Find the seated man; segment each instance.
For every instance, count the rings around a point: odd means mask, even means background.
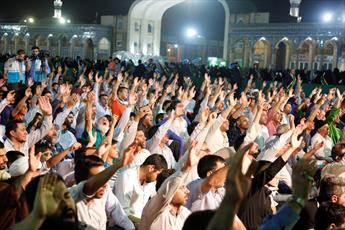
[[[167,168],[167,163],[163,156],[158,154],[153,154],[148,157],[140,167],[132,167],[127,169],[119,175],[115,183],[114,188],[114,192],[128,216],[129,214],[135,217],[140,218],[143,209],[145,205],[149,198],[155,195],[155,182],[158,174],[160,174],[163,170]]]
[[[207,155],[200,159],[197,169],[198,169],[198,174],[200,178],[188,184],[188,188],[190,191],[189,199],[186,207],[193,212],[198,211],[218,208],[225,194],[225,191],[223,187],[226,178],[228,167],[225,167],[225,161],[222,157],[214,155]]]
[[[180,171],[169,170],[169,171],[159,175],[156,186],[157,194],[148,201],[142,213],[141,221],[139,227],[140,230],[172,229],[182,229],[184,223],[190,213],[188,209],[184,207],[188,199],[189,191],[184,183],[184,180],[189,172],[198,162],[199,158],[195,150],[195,144],[192,144],[187,161]]]

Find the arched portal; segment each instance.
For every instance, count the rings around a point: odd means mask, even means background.
[[[15,46],[14,50],[17,51],[20,49],[21,49],[25,50],[26,46],[25,40],[24,40],[23,36],[19,35],[16,35],[14,38],[14,48]]]
[[[70,41],[71,46],[70,49],[70,56],[74,58],[76,58],[78,56],[82,57],[82,43],[80,39],[79,39],[77,35],[73,35],[73,36]]]
[[[338,55],[338,48],[339,44],[338,39],[337,37],[333,37],[333,38],[325,42],[323,53],[322,61],[322,65],[323,69],[332,69],[337,67]]]
[[[84,40],[83,45],[83,57],[86,58],[91,59],[91,61],[94,57],[94,44],[92,39],[90,38],[88,38]]]
[[[47,49],[49,52],[51,56],[56,56],[57,54],[58,44],[56,38],[52,35],[54,34],[49,34],[47,38]]]
[[[262,68],[268,68],[271,62],[271,46],[269,42],[264,38],[261,38],[255,43],[254,48],[253,57],[253,61],[259,63],[259,67]]]
[[[41,35],[39,35],[36,39],[36,47],[37,45],[40,49],[41,50],[46,50],[47,48],[47,40],[45,36]]]
[[[292,41],[291,41],[287,38],[285,37],[279,41],[276,45],[275,47],[276,53],[276,63],[275,65],[277,69],[281,69],[281,70],[289,68],[290,58],[290,57],[292,53]]]
[[[59,37],[58,44],[58,55],[59,55],[63,57],[68,57],[69,55],[69,41],[66,35],[62,35]]]
[[[0,53],[4,54],[5,53],[7,52],[8,36],[8,34],[6,33],[4,34],[3,34],[0,40]]]
[[[242,38],[240,39],[235,41],[231,47],[232,47],[231,54],[232,54],[231,59],[233,62],[237,62],[243,68],[248,68],[249,66],[250,48],[248,40],[246,38]]]
[[[309,70],[314,69],[319,69],[318,63],[316,61],[314,64],[314,60],[316,49],[316,41],[309,37],[300,43],[298,50],[298,55],[297,59],[298,63],[298,68],[301,69],[305,69]]]
[[[103,37],[104,38],[101,38],[98,44],[98,57],[96,58],[101,59],[107,59],[110,55],[111,47],[110,42],[107,38]]]
[[[137,0],[131,5],[128,16],[128,29],[129,33],[127,45],[128,50],[133,53],[138,53],[146,55],[160,55],[161,29],[161,23],[163,15],[168,9],[187,0]],[[224,46],[223,47],[223,58],[227,59],[228,41],[229,25],[230,17],[230,13],[228,5],[226,0],[218,0],[224,8],[225,12]]]

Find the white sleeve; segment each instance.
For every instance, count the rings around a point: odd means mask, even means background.
[[[107,197],[105,207],[109,222],[109,224],[111,227],[116,225],[122,228],[127,230],[131,229],[135,229],[135,227],[131,221],[129,219],[123,209],[119,201],[115,195],[113,194],[108,185],[107,190]]]

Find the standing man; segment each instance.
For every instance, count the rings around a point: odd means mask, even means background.
[[[33,46],[32,49],[32,56],[28,64],[29,78],[32,78],[34,82],[41,82],[45,80],[50,73],[51,72],[50,68],[48,64],[48,60],[44,56],[40,55],[40,51],[39,47],[35,46]]]
[[[26,72],[26,68],[24,60],[25,60],[25,55],[26,55],[24,50],[20,49],[19,51],[18,49],[16,56],[7,60],[4,66],[4,78],[7,79],[9,90],[18,90],[22,88],[26,81],[25,72]]]

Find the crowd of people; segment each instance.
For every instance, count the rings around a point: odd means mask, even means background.
[[[231,70],[173,64],[148,63],[125,61],[114,58],[104,61],[96,61],[46,56],[36,45],[29,57],[24,50],[19,50],[16,56],[3,59],[0,84],[0,229],[137,229],[141,230],[216,229],[345,229],[345,101],[339,89],[333,88],[326,92],[319,88],[314,88],[309,96],[302,89],[303,79],[293,70],[280,82],[263,83],[262,87],[254,86],[255,72],[245,81],[236,65]]]

